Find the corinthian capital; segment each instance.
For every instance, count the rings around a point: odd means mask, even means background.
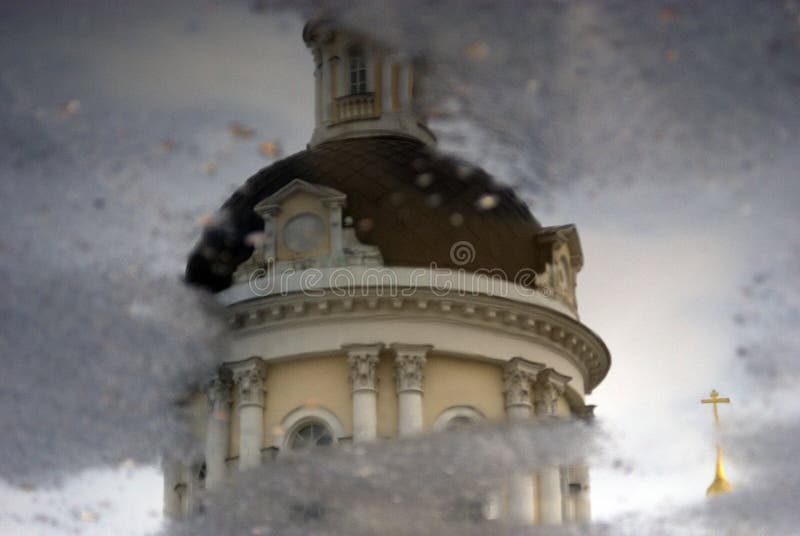
[[[210,413],[222,416],[227,415],[229,411],[232,398],[232,391],[233,385],[232,374],[230,370],[226,368],[220,368],[217,375],[212,378],[209,382],[206,390],[209,406]]]
[[[379,361],[379,354],[385,345],[380,344],[355,344],[342,346],[347,353],[347,362],[350,368],[350,378],[353,391],[364,390],[376,390],[376,367]]]
[[[504,383],[505,405],[507,409],[516,406],[531,406],[531,400],[530,396],[531,382],[535,380],[539,371],[545,369],[544,365],[528,361],[520,357],[514,357],[504,366]]]
[[[231,365],[233,372],[233,379],[238,388],[239,398],[239,407],[252,405],[263,406],[265,395],[266,365],[262,359],[254,356],[244,361]]]
[[[427,353],[433,348],[429,345],[420,345],[398,344],[391,344],[391,348],[396,352],[395,359],[395,372],[396,388],[398,393],[405,391],[422,391],[423,375],[423,369],[426,362]]]
[[[540,372],[534,385],[534,402],[535,414],[538,416],[551,416],[555,415],[556,406],[558,398],[563,394],[567,383],[571,377],[558,373],[551,367]]]

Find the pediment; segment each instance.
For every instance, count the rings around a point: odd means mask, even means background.
[[[254,211],[260,215],[269,214],[273,213],[278,210],[284,201],[299,194],[305,194],[318,199],[325,204],[336,204],[343,206],[346,200],[346,195],[339,191],[329,187],[310,183],[299,178],[295,178],[290,182],[271,195],[263,199],[255,205]]]
[[[352,226],[345,226],[343,220],[343,209],[347,198],[345,194],[335,189],[296,178],[255,205],[254,210],[264,221],[263,232],[258,233],[258,242],[250,258],[238,266],[234,276],[235,281],[245,281],[257,270],[268,269],[271,274],[279,273],[285,270],[304,270],[308,268],[316,268],[350,266],[381,266],[383,262],[380,251],[377,247],[360,243]]]

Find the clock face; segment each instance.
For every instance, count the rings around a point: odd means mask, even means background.
[[[299,254],[306,253],[315,249],[320,245],[324,236],[325,228],[323,220],[317,215],[312,213],[301,213],[290,218],[284,226],[283,231],[283,240],[286,247],[295,253]]]

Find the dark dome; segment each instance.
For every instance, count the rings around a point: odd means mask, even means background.
[[[534,235],[542,228],[525,205],[508,188],[497,186],[486,172],[462,161],[442,154],[415,140],[398,137],[369,137],[326,142],[281,160],[255,174],[225,202],[215,222],[204,229],[203,237],[190,255],[186,272],[187,281],[217,291],[229,287],[234,270],[253,253],[245,238],[250,232],[263,230],[263,220],[252,210],[257,203],[297,178],[336,189],[348,196],[343,216],[351,218],[360,242],[379,247],[386,266],[431,266],[461,268],[471,271],[479,269],[501,269],[511,278],[520,270],[537,266]],[[451,258],[451,247],[459,241],[469,242],[474,249],[474,260],[458,266]]]

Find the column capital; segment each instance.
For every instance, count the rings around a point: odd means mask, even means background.
[[[519,406],[531,407],[531,400],[530,396],[531,382],[535,381],[538,374],[541,370],[545,369],[545,365],[528,361],[520,357],[514,357],[504,365],[504,383],[505,405],[506,409]]]
[[[564,392],[567,384],[572,378],[559,373],[550,367],[541,371],[538,375],[533,386],[534,390],[534,402],[535,414],[538,416],[554,416],[555,414],[557,400]]]
[[[423,369],[426,362],[427,353],[433,348],[431,345],[420,345],[395,343],[390,346],[395,353],[395,371],[396,389],[398,393],[406,391],[415,391],[422,392],[423,374]]]
[[[264,407],[265,383],[267,372],[267,364],[257,355],[242,361],[228,365],[232,369],[233,379],[239,390],[239,407],[252,406]]]
[[[347,353],[347,362],[350,368],[350,378],[353,392],[364,390],[376,391],[376,367],[379,361],[379,354],[385,346],[381,343],[373,344],[349,344],[342,347]]]
[[[209,412],[213,415],[217,415],[222,414],[226,415],[229,411],[232,400],[233,376],[232,371],[225,367],[220,367],[217,374],[207,383],[206,390],[209,408]]]

